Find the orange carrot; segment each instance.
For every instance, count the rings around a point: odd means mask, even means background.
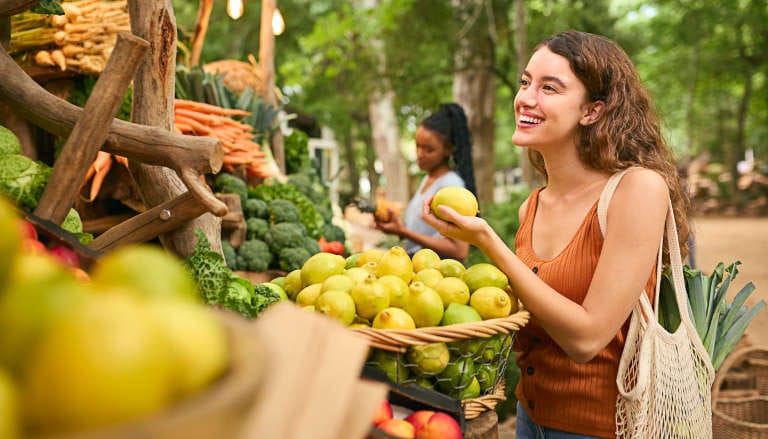
[[[210,134],[211,130],[210,128],[197,120],[188,118],[180,115],[176,115],[173,121],[179,123],[188,125],[192,127],[192,131],[199,135],[206,135]]]
[[[174,102],[176,107],[180,107],[188,109],[191,109],[211,114],[241,116],[246,116],[251,114],[250,112],[238,109],[229,109],[205,103],[181,99],[175,99]]]
[[[83,183],[83,187],[86,185],[88,180],[91,179],[91,185],[87,201],[92,202],[97,197],[103,183],[111,167],[112,161],[112,155],[103,151],[98,151],[97,155],[86,174],[86,178]]]

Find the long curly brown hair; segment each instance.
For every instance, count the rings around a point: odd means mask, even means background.
[[[690,231],[687,216],[690,200],[682,185],[671,151],[661,133],[659,121],[654,109],[650,95],[641,82],[638,72],[629,57],[615,42],[601,36],[573,30],[569,30],[549,37],[536,46],[535,51],[544,47],[567,59],[573,72],[586,87],[590,101],[603,101],[605,106],[602,116],[593,124],[579,127],[576,144],[580,160],[591,168],[611,173],[634,166],[655,170],[665,179],[670,192],[680,244],[681,252],[684,258],[688,254],[687,239]],[[529,156],[534,167],[546,177],[543,159],[538,152],[529,149]]]

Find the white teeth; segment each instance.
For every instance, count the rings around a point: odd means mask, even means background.
[[[536,124],[542,123],[542,119],[532,117],[528,116],[520,116],[520,122]]]

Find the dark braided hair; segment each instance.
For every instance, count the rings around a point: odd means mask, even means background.
[[[477,196],[471,151],[472,147],[471,137],[465,112],[461,106],[455,103],[445,103],[440,106],[439,110],[433,113],[422,121],[421,126],[433,132],[448,146],[453,146],[453,159],[455,171],[463,180],[467,189]]]

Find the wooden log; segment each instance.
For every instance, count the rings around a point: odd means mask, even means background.
[[[113,227],[93,240],[89,246],[92,250],[101,251],[108,251],[126,244],[144,242],[157,236],[178,229],[192,218],[202,215],[206,210],[189,191],[167,202],[163,203]],[[192,246],[196,243],[196,239],[191,242]]]
[[[0,16],[10,16],[24,11],[32,7],[40,1],[38,0],[0,0]]]
[[[88,168],[95,158],[108,134],[109,126],[122,102],[126,91],[136,72],[139,63],[146,53],[149,46],[148,42],[129,33],[118,33],[116,44],[108,61],[84,107],[81,117],[76,123],[56,162],[45,190],[35,211],[36,216],[61,224],[79,193],[72,188],[79,188],[86,175]]]
[[[479,415],[477,418],[467,421],[466,424],[464,438],[467,439],[498,439],[498,414],[493,410],[489,410]]]
[[[221,143],[215,138],[188,136],[173,133],[166,128],[152,127],[113,119],[102,150],[145,163],[173,169],[182,179],[197,198],[207,206],[209,211],[222,217],[226,212],[226,206],[217,200],[208,187],[199,181],[200,175],[208,173],[217,173],[222,167],[223,153]],[[17,109],[20,115],[34,124],[51,133],[66,138],[83,112],[81,108],[53,95],[40,86],[25,73],[7,53],[4,48],[0,48],[0,75],[3,79],[0,83],[0,98]]]
[[[149,56],[145,58],[134,80],[134,96],[132,112],[132,121],[140,124],[156,126],[171,131],[173,124],[174,86],[176,62],[176,23],[171,0],[128,0],[128,8],[132,31],[137,35],[149,41],[151,45]],[[158,205],[179,196],[186,190],[177,176],[166,169],[130,162],[130,170],[138,185],[142,197],[147,205]],[[187,256],[193,252],[196,241],[195,230],[200,228],[207,237],[215,251],[221,251],[221,232],[220,219],[208,214],[197,217],[191,217],[189,222],[165,235],[159,236],[165,248],[182,256]],[[203,181],[191,174],[181,173],[181,179],[192,191],[194,185],[206,185]],[[223,216],[226,212],[226,206],[207,189],[206,194],[213,198],[221,207],[218,216]]]

